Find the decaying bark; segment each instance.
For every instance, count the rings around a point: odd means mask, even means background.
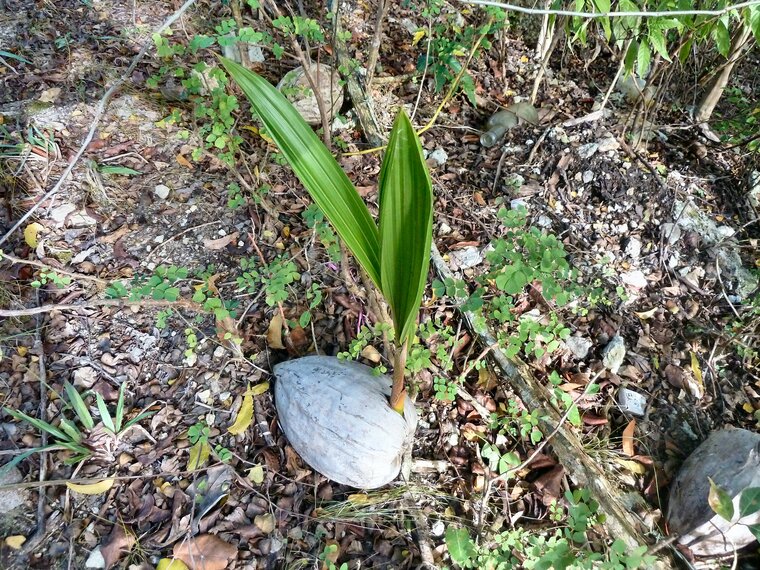
[[[727,85],[732,71],[735,65],[739,60],[747,45],[752,32],[749,26],[744,25],[738,33],[734,35],[732,41],[728,59],[718,74],[711,80],[705,93],[696,110],[695,117],[697,124],[705,123],[709,120]]]

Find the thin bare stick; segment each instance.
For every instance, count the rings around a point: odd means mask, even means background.
[[[14,256],[4,251],[0,251],[0,260],[5,259],[9,260],[12,264],[18,264],[29,265],[52,271],[58,274],[70,277],[74,279],[91,281],[104,286],[108,284],[108,281],[87,275],[70,272],[62,269],[53,267],[37,261],[31,260],[25,260]]]
[[[379,55],[381,43],[383,27],[383,23],[387,14],[390,2],[387,0],[378,0],[378,5],[374,32],[370,47],[370,51],[368,55],[367,66],[367,72],[365,84],[368,91],[372,82]]]
[[[48,401],[47,396],[48,391],[44,347],[41,336],[42,317],[38,316],[35,320],[35,335],[34,352],[38,355],[39,375],[39,392],[40,396],[39,409],[39,418],[46,417]],[[35,533],[24,545],[22,551],[26,554],[35,549],[46,533],[46,493],[40,489],[38,494],[37,511],[37,527]],[[46,451],[40,451],[40,457],[38,481],[43,482],[47,477],[47,465],[48,455]],[[40,441],[41,447],[45,448],[48,444],[48,434],[42,430]],[[38,289],[36,296],[37,303],[39,303],[40,294]]]
[[[152,307],[171,307],[182,308],[205,314],[214,312],[204,308],[202,305],[188,300],[180,299],[176,301],[145,299],[137,301],[133,301],[122,299],[95,299],[79,304],[53,304],[45,305],[24,309],[0,309],[0,317],[17,317],[41,314],[53,311],[81,310],[103,306],[112,306],[125,308],[133,306]]]
[[[149,39],[145,43],[140,52],[136,55],[127,69],[111,86],[104,94],[97,107],[89,130],[84,140],[55,185],[38,202],[34,204],[0,240],[0,246],[20,227],[24,224],[41,205],[53,197],[63,185],[66,180],[94,137],[95,132],[110,99],[131,76],[137,65],[142,60],[153,45],[153,40]],[[175,22],[188,9],[194,4],[196,0],[188,0],[167,19],[153,34],[160,34]]]
[[[760,5],[760,0],[751,0],[714,10],[692,10],[646,11],[591,12],[586,12],[567,10],[532,8],[488,0],[459,0],[463,4],[470,4],[492,6],[531,15],[551,15],[575,17],[590,19],[621,17],[637,17],[648,18],[682,16],[721,16],[725,14],[742,8]]]

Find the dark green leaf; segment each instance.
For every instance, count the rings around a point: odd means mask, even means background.
[[[747,525],[748,530],[750,531],[755,538],[755,539],[760,541],[760,525]]]
[[[650,45],[646,39],[642,38],[638,49],[637,58],[637,73],[640,78],[646,77],[650,67],[651,57]]]
[[[0,50],[0,57],[3,57],[13,59],[29,64],[33,63],[32,62],[23,57],[5,50]]]
[[[739,509],[740,517],[742,517],[759,512],[760,510],[760,487],[755,487],[749,488],[743,490],[740,497]]]
[[[353,185],[328,150],[288,100],[275,88],[264,79],[231,60],[220,58],[224,67],[245,93],[270,136],[276,143],[301,182],[374,283],[382,290],[380,274],[380,243],[378,229],[367,208]]]
[[[715,40],[718,51],[724,58],[729,56],[731,40],[730,37],[730,33],[728,29],[722,21],[718,21],[713,28],[713,39]]]
[[[734,514],[734,508],[732,500],[725,490],[715,484],[713,480],[709,478],[710,488],[708,496],[708,504],[714,512],[727,521],[731,521]]]
[[[450,526],[446,531],[445,537],[445,541],[451,558],[455,563],[465,567],[469,566],[476,553],[476,548],[467,530],[462,528],[455,528]]]
[[[20,421],[25,421],[40,431],[46,432],[61,441],[66,441],[68,438],[66,434],[58,428],[44,421],[27,415],[22,412],[10,409],[6,407],[5,411],[14,418]]]
[[[128,176],[133,175],[139,175],[143,173],[127,167],[119,166],[114,166],[104,165],[97,167],[99,171],[106,174],[112,174]]]
[[[69,382],[65,382],[64,387],[70,404],[84,427],[89,430],[93,429],[94,425],[94,422],[88,408],[83,399],[74,386],[72,386]]]
[[[99,412],[104,426],[114,434],[116,434],[116,429],[113,422],[106,404],[101,394],[96,392],[96,401]]]
[[[380,247],[381,289],[390,306],[396,330],[396,339],[400,344],[412,336],[415,329],[417,315],[427,279],[432,235],[432,185],[418,137],[406,113],[401,109],[395,121],[381,168],[379,180],[380,221],[379,225]]]

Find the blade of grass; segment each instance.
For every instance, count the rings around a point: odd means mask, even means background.
[[[4,408],[7,413],[19,421],[25,421],[40,431],[44,431],[61,441],[67,441],[68,439],[67,435],[62,431],[56,427],[42,420],[29,416],[25,413],[7,408]]]
[[[432,185],[419,140],[409,119],[402,109],[396,118],[382,164],[379,181],[380,205],[381,289],[391,308],[398,343],[402,344],[414,335],[417,315],[427,279],[432,235],[432,208],[433,204]]]
[[[71,421],[67,419],[62,417],[59,423],[60,427],[69,437],[70,441],[79,443],[82,439],[82,435],[76,427]]]
[[[110,413],[104,400],[101,394],[96,392],[96,401],[97,405],[101,418],[101,420],[106,428],[111,431],[114,435],[117,433],[112,419]]]
[[[121,431],[122,427],[124,412],[124,400],[125,396],[126,382],[123,382],[120,387],[119,392],[117,403],[115,419],[115,433],[119,433]]]
[[[380,270],[380,253],[378,229],[367,208],[355,188],[329,151],[289,101],[269,82],[238,64],[225,58],[220,58],[224,67],[245,93],[270,136],[274,140],[301,182],[374,283],[381,289]]]
[[[67,382],[64,385],[64,386],[70,405],[73,409],[84,427],[89,430],[93,429],[94,425],[94,421],[84,400],[73,385]]]

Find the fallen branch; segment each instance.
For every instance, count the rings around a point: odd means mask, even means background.
[[[146,299],[135,301],[123,299],[95,299],[79,304],[51,304],[23,309],[0,309],[0,317],[16,317],[36,315],[53,311],[63,311],[87,309],[105,306],[113,306],[123,308],[135,306],[142,307],[165,307],[182,308],[194,311],[200,313],[206,313],[210,314],[214,311],[207,310],[201,305],[189,300],[180,299],[176,301]]]
[[[552,404],[552,395],[547,388],[536,380],[527,365],[519,360],[511,361],[498,346],[491,350],[491,355],[515,392],[528,409],[541,409],[544,415],[539,427],[544,434],[553,434],[553,450],[573,480],[577,485],[588,489],[607,517],[603,525],[611,537],[622,539],[630,549],[644,544],[643,531],[640,524],[618,498],[618,493],[597,464],[588,457],[581,442],[571,429],[563,425],[562,416]],[[472,333],[478,337],[483,345],[492,346],[497,341],[487,327],[479,323],[474,313],[467,311],[460,311]],[[431,259],[441,280],[454,276],[441,256],[435,244],[432,244]]]
[[[12,264],[19,264],[28,265],[51,271],[57,274],[63,275],[74,279],[91,281],[103,286],[107,286],[109,282],[89,275],[75,273],[48,265],[38,261],[21,259],[1,250],[0,253],[0,260],[5,259],[9,260]]]

